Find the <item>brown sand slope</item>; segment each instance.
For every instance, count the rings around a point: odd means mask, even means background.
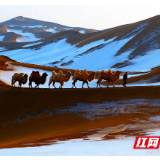
[[[0,56],[0,71],[3,70],[7,70],[5,71],[10,70],[12,69],[7,69],[8,65],[4,64],[8,61],[12,62],[16,62],[15,61],[11,59],[6,56]],[[6,84],[0,80],[0,86],[7,86],[7,84]]]
[[[36,143],[33,145],[39,145],[38,142],[46,142],[50,139],[55,140],[72,139],[70,138],[86,137],[84,136],[92,133],[90,132],[83,132],[90,129],[95,129],[99,128],[110,127],[122,124],[130,124],[135,123],[128,119],[138,118],[145,119],[144,113],[133,113],[122,115],[111,116],[107,116],[103,118],[94,120],[89,120],[85,118],[79,116],[75,113],[56,115],[51,116],[49,110],[53,109],[53,113],[58,109],[66,109],[76,103],[81,102],[94,103],[101,102],[107,100],[114,100],[140,98],[160,98],[160,87],[141,87],[119,88],[107,88],[77,89],[50,89],[13,89],[4,87],[0,89],[0,103],[1,101],[0,110],[1,110],[0,115],[0,134],[1,132],[0,141],[0,148],[8,147],[25,146],[22,144],[31,142]],[[159,115],[159,112],[153,112],[147,111],[147,115]]]

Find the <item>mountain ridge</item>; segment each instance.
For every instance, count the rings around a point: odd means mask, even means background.
[[[19,49],[25,52],[29,49],[31,49],[31,54],[34,49],[33,55],[37,52],[47,61],[37,60],[32,54],[28,59],[27,56],[24,60],[18,58],[18,61],[22,61],[26,63],[33,63],[42,65],[46,65],[59,67],[63,67],[72,69],[85,68],[97,70],[108,68],[125,68],[131,66],[133,67],[137,62],[137,59],[142,59],[148,57],[150,57],[154,63],[154,57],[152,57],[152,54],[156,55],[155,60],[155,65],[160,65],[157,59],[160,46],[160,15],[156,16],[134,23],[118,26],[110,29],[89,33],[82,34],[81,32],[72,29],[70,30],[58,30],[54,33],[49,33],[48,37],[40,37],[47,31],[41,31],[48,28],[43,27],[43,28],[23,28],[23,32],[20,34],[23,34],[29,31],[29,34],[33,34],[37,36],[35,41],[29,42],[16,42],[11,45],[10,42],[10,50],[14,49]],[[101,67],[93,67],[98,58],[101,63]],[[20,30],[22,27],[17,28],[13,26],[10,26],[11,31]],[[49,57],[45,57],[42,53],[45,47],[47,50],[46,55],[48,54]],[[22,20],[22,22],[25,20],[24,17],[18,17],[18,22]],[[1,42],[0,47],[4,46],[5,42]],[[88,65],[87,61],[90,61],[91,66]],[[16,60],[13,55],[11,58]],[[155,66],[150,63],[150,66]],[[25,45],[29,43],[31,45]],[[7,48],[7,44],[5,47]]]

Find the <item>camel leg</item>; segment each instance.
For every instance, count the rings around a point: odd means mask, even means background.
[[[13,81],[12,79],[12,88],[16,86],[14,85],[15,83],[14,79]]]
[[[64,84],[64,81],[63,81],[59,84],[61,84],[61,90]]]
[[[101,79],[97,81],[97,89],[99,84],[100,87],[101,88],[100,84],[102,80],[103,79]]]
[[[62,88],[64,84],[64,80],[62,83]]]
[[[34,87],[37,88],[39,89],[39,84],[38,84]]]
[[[115,88],[114,84],[114,81],[112,81],[113,88],[114,86]]]
[[[61,85],[61,81],[60,84],[59,88],[60,90],[62,86]]]
[[[76,89],[75,83],[76,85],[77,80],[74,80],[72,84],[72,88],[74,88],[75,87]]]
[[[73,80],[72,84],[72,88],[76,87],[75,86],[75,82]]]
[[[30,81],[29,84],[29,89],[31,87],[32,89],[32,81]]]
[[[55,81],[53,81],[53,85],[56,90],[57,88],[55,86]]]
[[[32,89],[32,80],[30,84],[30,85]],[[29,88],[30,88],[30,87],[29,86]]]
[[[88,81],[86,81],[88,88],[90,88],[89,85]]]
[[[82,87],[83,89],[83,86],[85,83],[83,80]]]
[[[12,89],[13,87],[13,78],[11,81]]]
[[[50,83],[50,80],[48,85],[50,89],[50,86],[51,82]]]
[[[38,84],[36,84],[35,88],[39,87],[38,86]]]
[[[50,84],[53,82],[50,78],[49,84],[48,85],[50,89]]]
[[[11,86],[15,87],[15,85],[16,81],[14,79],[13,81],[13,85]]]
[[[14,81],[14,87],[17,87],[15,85],[16,81]]]
[[[108,86],[110,82],[111,81],[108,81],[107,86],[108,89]]]
[[[97,82],[97,89],[99,84],[99,79]]]
[[[22,84],[20,80],[19,85],[20,89],[21,88],[21,84]]]

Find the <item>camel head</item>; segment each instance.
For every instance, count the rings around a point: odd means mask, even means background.
[[[121,73],[118,69],[115,74],[118,75],[122,74]]]
[[[122,73],[118,70],[117,70],[114,75],[114,81],[118,81],[120,79],[120,75]]]
[[[28,75],[26,74],[24,74],[24,77],[28,77]]]
[[[69,71],[68,70],[66,74],[70,75],[71,77],[71,72]]]
[[[25,73],[22,79],[22,83],[25,84],[27,83],[28,75],[26,74]]]
[[[95,79],[96,73],[97,72],[92,71],[94,72],[90,72],[92,73],[88,75],[88,81],[90,82]]]
[[[42,77],[47,77],[48,75],[46,72],[42,74]]]
[[[44,84],[46,81],[48,75],[45,71],[45,73],[43,73],[40,79],[41,84]]]
[[[97,79],[101,76],[101,72],[95,72],[96,74],[95,78],[97,78]]]
[[[71,75],[72,75],[70,71],[67,71],[67,72],[64,77],[64,81],[67,82],[70,80]]]

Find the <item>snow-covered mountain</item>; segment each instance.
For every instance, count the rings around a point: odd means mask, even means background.
[[[11,33],[16,34],[16,42],[0,42],[0,55],[5,55],[12,59],[20,62],[59,67],[63,68],[78,69],[99,70],[111,68],[115,69],[119,69],[123,71],[145,71],[160,65],[160,16],[156,16],[136,23],[120,26],[102,31],[90,31],[89,33],[77,30],[74,28],[70,29],[65,26],[57,24],[55,26],[49,22],[39,23],[43,21],[34,20],[21,17],[15,18],[11,20],[1,23],[3,26],[3,31],[5,24],[7,32],[4,34]],[[39,30],[45,30],[44,33],[53,33],[50,35],[42,37],[38,34]],[[3,39],[4,33],[0,33],[0,40]],[[32,41],[27,40],[27,36],[29,37],[28,39],[32,39]],[[34,35],[29,35],[31,33]]]
[[[28,42],[40,40],[46,38],[55,34],[55,33],[71,30],[77,31],[83,34],[89,33],[96,32],[96,30],[77,27],[72,27],[66,26],[51,22],[47,22],[33,19],[24,17],[23,16],[20,16],[13,18],[4,22],[0,23],[0,33],[1,38],[0,40],[6,41],[21,42]],[[14,33],[15,35],[13,36],[9,34]],[[3,40],[2,37],[2,36],[4,36]],[[7,36],[9,37],[6,37]]]

